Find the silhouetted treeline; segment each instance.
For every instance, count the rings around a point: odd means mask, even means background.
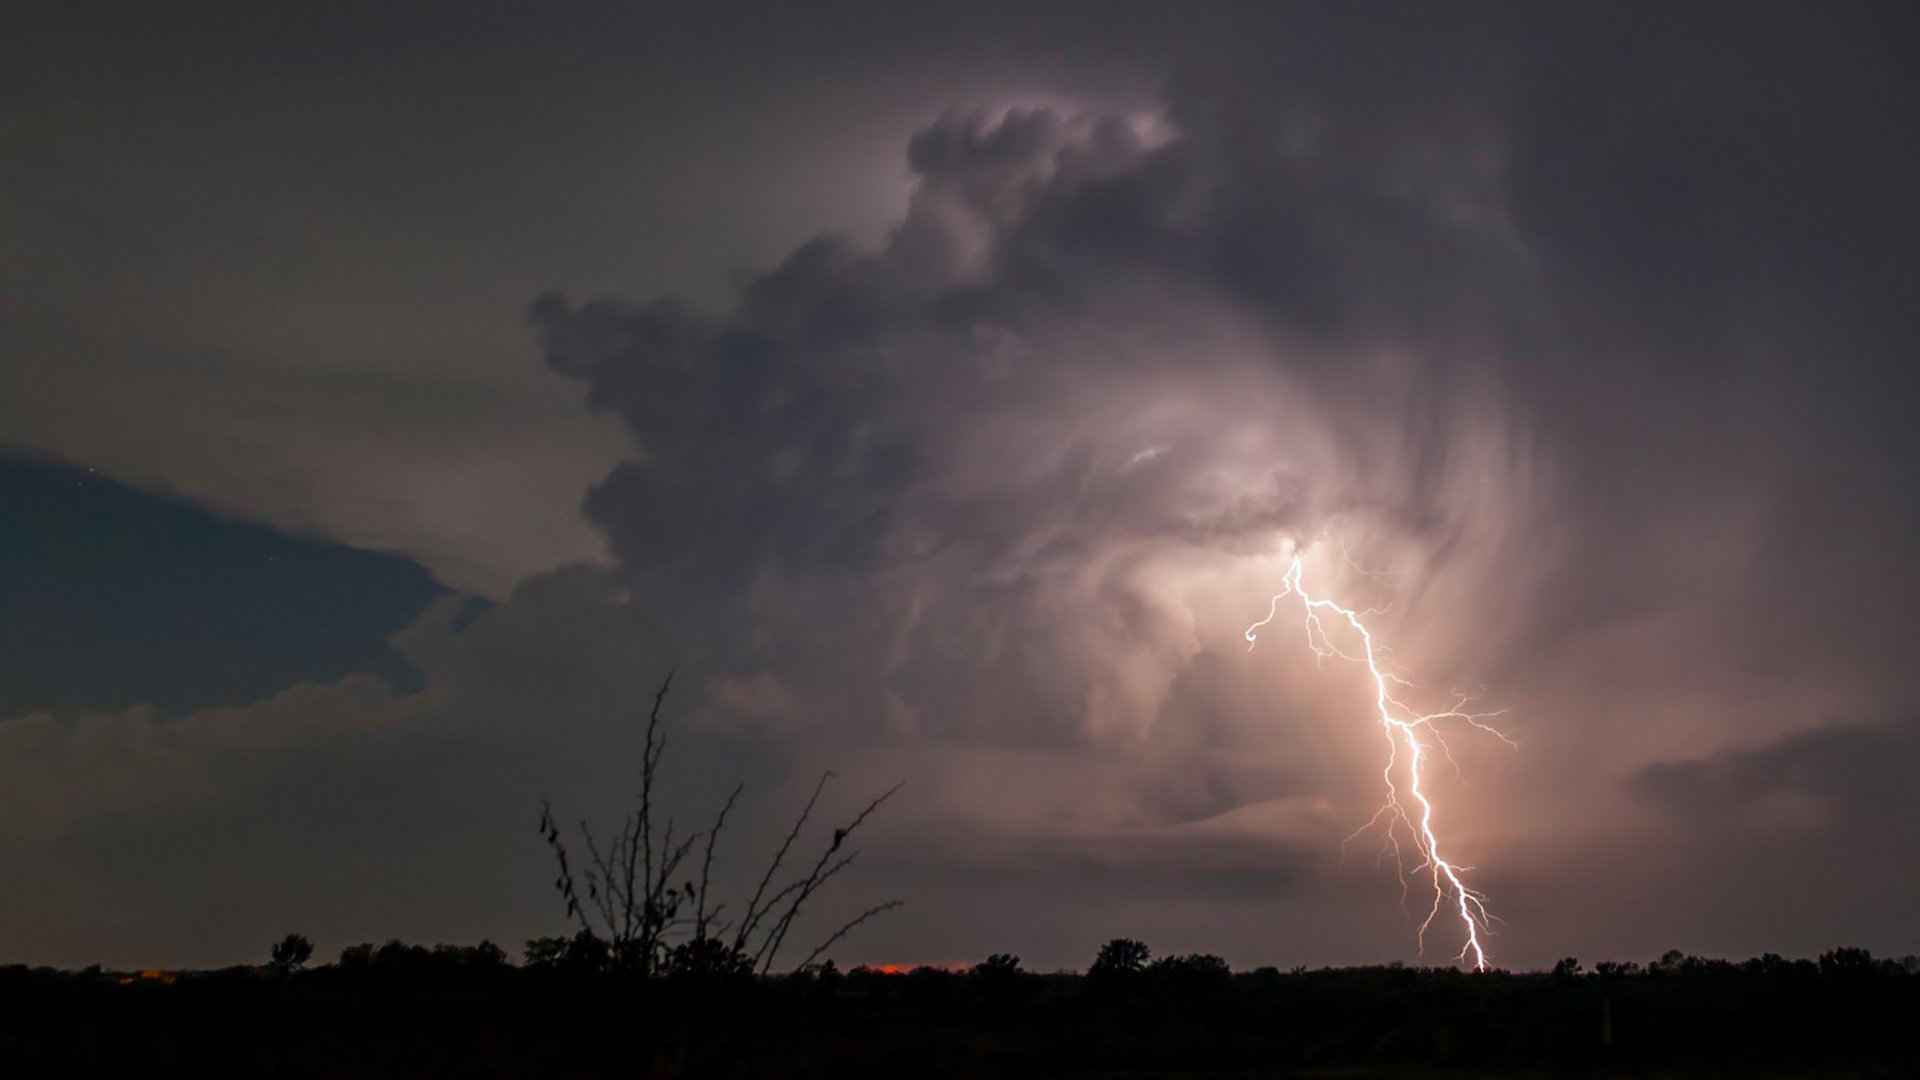
[[[1302,1075],[1358,1069],[1371,1073],[1568,1071],[1902,1076],[1920,1074],[1909,1025],[1920,1002],[1920,960],[1878,960],[1862,949],[1836,949],[1812,961],[1766,956],[1739,963],[1670,954],[1647,964],[1561,962],[1551,973],[1474,973],[1409,967],[1233,972],[1216,956],[1153,957],[1141,942],[1110,942],[1085,973],[1034,974],[1003,953],[961,972],[925,967],[901,974],[819,965],[792,976],[766,977],[689,962],[644,979],[595,958],[589,938],[536,939],[515,965],[499,946],[354,945],[334,963],[307,968],[312,946],[291,934],[262,966],[182,973],[0,968],[0,1058],[38,1071],[171,1066],[300,1076],[457,1074],[520,1075],[832,1075],[873,1070],[939,1076],[1028,1074],[1159,1075],[1230,1071],[1245,1075]]]

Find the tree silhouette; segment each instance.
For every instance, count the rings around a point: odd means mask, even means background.
[[[718,938],[707,936],[696,936],[674,946],[667,954],[666,974],[679,978],[717,979],[747,976],[753,973],[752,961],[744,952],[731,948]]]
[[[290,973],[301,968],[311,958],[313,951],[313,944],[302,935],[290,933],[272,948],[271,955],[272,966],[281,971]]]
[[[1853,977],[1873,973],[1875,966],[1871,953],[1866,949],[1855,947],[1840,947],[1821,954],[1818,960],[1819,969],[1823,975]]]
[[[1663,974],[1670,975],[1679,973],[1686,960],[1686,955],[1676,948],[1663,953],[1661,957],[1647,965],[1646,971],[1651,974]]]
[[[560,970],[575,973],[596,973],[608,968],[610,951],[607,944],[587,929],[582,929],[571,937],[560,936],[536,938],[528,941],[523,954],[523,965],[530,969]]]
[[[989,956],[982,962],[975,965],[970,969],[970,973],[979,978],[990,980],[1002,980],[1021,974],[1020,959],[1017,955],[1005,953],[996,953]]]
[[[1212,954],[1168,955],[1153,963],[1148,971],[1164,980],[1192,984],[1223,981],[1231,975],[1230,967],[1223,958]]]
[[[1088,972],[1090,978],[1108,978],[1136,974],[1144,970],[1150,957],[1150,950],[1144,943],[1134,939],[1116,938],[1103,945]]]

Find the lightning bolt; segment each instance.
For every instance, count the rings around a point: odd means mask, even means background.
[[[1296,596],[1301,603],[1308,646],[1320,662],[1332,657],[1366,665],[1374,686],[1374,706],[1389,746],[1383,774],[1387,791],[1385,803],[1353,836],[1385,820],[1387,841],[1399,862],[1398,828],[1405,827],[1423,860],[1411,872],[1430,872],[1434,900],[1417,936],[1423,955],[1426,933],[1451,900],[1466,940],[1455,959],[1483,972],[1487,965],[1482,938],[1489,933],[1490,917],[1482,894],[1466,884],[1461,875],[1472,868],[1445,859],[1434,825],[1435,806],[1422,781],[1430,749],[1436,748],[1453,761],[1439,725],[1451,721],[1496,737],[1511,747],[1517,744],[1484,721],[1500,714],[1465,712],[1470,699],[1458,694],[1450,708],[1419,714],[1395,697],[1395,688],[1412,689],[1414,685],[1382,665],[1385,646],[1377,646],[1362,618],[1371,612],[1348,609],[1331,600],[1310,595],[1302,585],[1302,557],[1295,553],[1282,580],[1283,589],[1272,597],[1267,615],[1244,631],[1250,650],[1256,645],[1259,631],[1276,620],[1282,601]],[[1327,633],[1327,621],[1344,622],[1356,634],[1361,647],[1357,654],[1342,650]],[[1403,749],[1407,757],[1405,794],[1393,778]],[[1407,870],[1400,871],[1404,897]]]

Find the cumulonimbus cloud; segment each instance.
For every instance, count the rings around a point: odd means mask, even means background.
[[[1504,347],[1506,328],[1484,317],[1483,289],[1523,287],[1526,259],[1499,218],[1501,175],[1472,140],[1433,152],[1460,156],[1440,189],[1423,184],[1395,143],[1352,138],[1332,115],[1288,138],[1251,146],[1218,125],[1182,132],[1166,116],[1067,116],[1041,109],[946,114],[911,138],[906,154],[918,181],[908,214],[878,251],[822,236],[745,286],[733,311],[709,315],[665,299],[642,305],[542,296],[531,311],[549,366],[586,383],[590,403],[625,420],[639,451],[591,491],[585,509],[649,597],[683,597],[675,609],[726,612],[741,673],[761,668],[818,707],[853,705],[854,720],[940,731],[990,726],[1046,739],[1150,728],[1180,671],[1240,612],[1195,609],[1233,566],[1318,537],[1335,520],[1364,520],[1385,546],[1415,542],[1429,558],[1470,528],[1490,537],[1510,524],[1538,461],[1516,451],[1516,423],[1497,409],[1497,367],[1470,351]]]

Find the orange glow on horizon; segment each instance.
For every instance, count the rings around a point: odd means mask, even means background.
[[[953,974],[965,973],[973,969],[971,964],[948,964],[926,963],[903,964],[897,963],[883,963],[879,964],[862,964],[852,970],[864,970],[871,973],[885,975],[907,975],[917,970],[928,969]]]

